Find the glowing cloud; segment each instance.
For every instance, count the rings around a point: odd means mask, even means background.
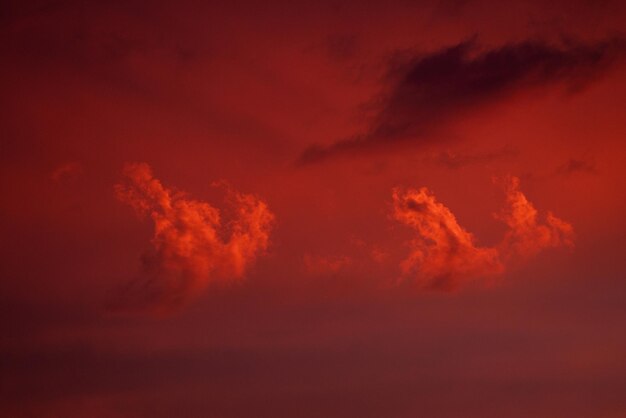
[[[509,228],[500,246],[500,250],[504,257],[509,258],[529,257],[546,248],[566,246],[571,248],[574,244],[574,233],[572,225],[560,219],[548,212],[544,224],[539,221],[538,212],[533,205],[519,189],[519,178],[510,176],[506,181],[506,199],[508,207],[497,217],[505,222]]]
[[[249,263],[255,259],[258,253],[267,248],[273,216],[266,204],[254,196],[228,190],[228,203],[234,207],[235,218],[223,225],[219,210],[207,203],[190,199],[182,193],[175,193],[163,186],[159,180],[153,177],[150,167],[144,163],[127,165],[124,169],[125,182],[114,187],[120,200],[130,205],[142,216],[149,215],[155,226],[154,235],[151,241],[153,250],[143,256],[144,274],[127,289],[124,304],[130,303],[134,308],[138,304],[157,310],[170,310],[183,304],[206,287],[209,282],[221,279],[235,279],[243,276]]]
[[[538,212],[519,190],[519,178],[509,176],[506,180],[506,192],[508,207],[497,217],[505,222],[509,228],[500,244],[493,248],[477,247],[472,235],[460,226],[452,212],[442,204],[426,189],[402,191],[396,188],[393,192],[393,215],[395,219],[417,231],[417,237],[411,241],[409,256],[401,263],[400,267],[404,276],[415,276],[419,284],[424,288],[450,291],[471,280],[498,275],[504,272],[506,263],[530,257],[544,249],[564,246],[569,247],[574,246],[574,231],[571,225],[548,212],[544,224],[538,220]]]
[[[444,290],[452,290],[467,280],[494,275],[502,272],[504,268],[500,261],[497,250],[493,248],[484,248],[476,246],[472,235],[460,226],[451,211],[437,200],[425,187],[418,190],[412,189],[402,192],[396,188],[393,193],[394,215],[395,219],[415,229],[419,234],[410,244],[410,256],[402,262],[401,268],[404,275],[412,275],[416,274],[420,285],[425,288]]]

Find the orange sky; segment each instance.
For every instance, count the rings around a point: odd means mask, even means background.
[[[410,2],[141,2],[9,2],[0,7],[1,55],[0,174],[0,295],[3,335],[0,339],[0,415],[15,417],[399,417],[626,417],[625,251],[626,173],[626,7],[622,1],[563,1],[423,0]]]

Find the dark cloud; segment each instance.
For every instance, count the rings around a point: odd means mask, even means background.
[[[501,159],[513,157],[517,155],[517,151],[509,147],[504,147],[496,151],[480,153],[469,153],[445,151],[439,153],[430,160],[434,163],[452,170],[455,170],[473,164],[484,164]]]
[[[591,162],[584,159],[577,159],[571,158],[557,169],[557,174],[570,175],[576,173],[580,173],[597,174],[598,171],[595,165]]]
[[[375,112],[368,129],[365,133],[341,140],[326,147],[318,145],[310,146],[300,157],[300,163],[312,163],[337,154],[351,154],[369,150],[387,149],[404,142],[423,144],[432,140],[432,135],[441,124],[458,118],[469,112],[503,100],[524,91],[564,83],[570,91],[578,91],[594,80],[625,54],[626,44],[623,38],[614,38],[596,43],[584,43],[568,41],[560,45],[539,41],[529,41],[508,44],[489,50],[482,50],[473,39],[424,55],[401,59],[402,63],[391,65],[389,80],[391,85],[374,106]]]

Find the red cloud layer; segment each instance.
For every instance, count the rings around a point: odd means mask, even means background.
[[[130,286],[125,299],[134,308],[139,302],[148,307],[168,310],[184,303],[215,280],[240,278],[259,252],[267,248],[273,216],[266,204],[254,196],[228,190],[228,201],[235,209],[234,219],[224,225],[219,210],[207,203],[191,199],[180,193],[173,193],[153,177],[150,167],[146,164],[129,164],[124,168],[125,182],[116,186],[116,192],[119,199],[129,204],[141,215],[149,215],[154,223],[153,250],[143,256],[144,275]],[[546,248],[573,245],[573,229],[571,225],[548,212],[545,223],[538,221],[538,212],[519,189],[519,178],[509,177],[506,184],[507,209],[499,216],[509,227],[501,243],[494,247],[481,247],[476,245],[473,235],[460,226],[453,213],[425,188],[393,191],[393,215],[396,220],[414,229],[418,234],[410,243],[410,253],[400,266],[403,276],[414,276],[421,288],[451,291],[472,280],[495,276],[504,272],[505,264],[516,258],[524,259]],[[321,268],[336,271],[345,265],[345,260],[314,260],[309,256],[305,260],[309,269]]]

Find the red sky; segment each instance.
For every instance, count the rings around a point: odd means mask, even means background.
[[[0,7],[2,112],[0,116],[0,307],[0,417],[249,417],[618,418],[626,416],[626,220],[626,33],[626,4],[620,1],[565,1],[421,0],[409,2],[90,2],[4,2]]]

